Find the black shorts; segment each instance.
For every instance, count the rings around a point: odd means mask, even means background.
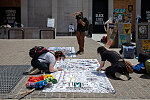
[[[49,64],[48,64],[44,62],[40,62],[40,61],[36,59],[32,59],[31,61],[31,65],[35,68],[39,68],[37,69],[45,71],[49,70]]]

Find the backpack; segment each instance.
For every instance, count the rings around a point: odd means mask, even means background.
[[[133,73],[133,68],[131,62],[127,61],[124,60],[126,67],[127,72],[129,73]]]
[[[86,24],[83,29],[83,30],[88,31],[89,27],[89,22],[85,16],[83,19],[83,21],[84,19]]]
[[[107,36],[104,36],[101,38],[101,42],[106,43],[107,41]]]
[[[39,56],[45,53],[49,52],[49,50],[48,50],[42,46],[36,46],[32,48],[29,50],[29,56],[34,59],[38,59]]]

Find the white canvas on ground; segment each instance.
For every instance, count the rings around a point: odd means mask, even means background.
[[[55,67],[63,67],[63,71],[59,71],[51,74],[53,75],[56,80],[57,78],[58,83],[57,84],[53,84],[46,86],[43,90],[43,92],[74,92],[91,93],[115,93],[115,91],[107,77],[103,71],[99,72],[100,73],[96,72],[96,68],[99,67],[99,64],[97,59],[65,59],[65,61],[60,61],[56,63]]]
[[[49,47],[48,50],[51,50],[53,52],[58,51],[62,51],[65,55],[67,57],[76,57],[76,55],[75,48],[73,47]]]

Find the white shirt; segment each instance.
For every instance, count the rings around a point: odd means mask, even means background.
[[[48,52],[46,53],[45,53],[39,56],[38,59],[40,62],[45,62],[46,63],[53,64],[54,66],[55,62],[55,57],[52,53]]]

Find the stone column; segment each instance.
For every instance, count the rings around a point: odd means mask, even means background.
[[[28,27],[28,0],[21,0],[21,23],[26,27]]]
[[[113,4],[113,0],[108,0],[108,20],[109,18],[109,17],[113,17],[113,8],[114,10]]]
[[[92,1],[94,0],[88,0],[88,15],[89,23],[92,24]]]
[[[56,30],[55,33],[57,32],[57,0],[52,0],[52,18],[56,19],[55,20],[55,25],[54,26]]]

